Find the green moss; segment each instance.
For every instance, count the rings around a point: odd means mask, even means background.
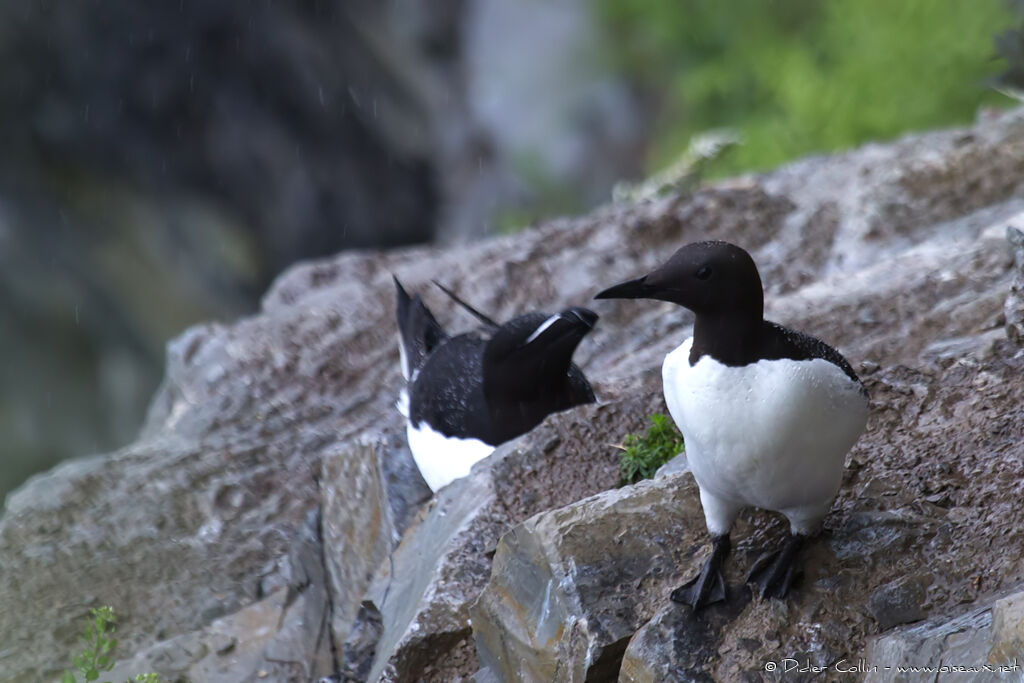
[[[658,468],[676,455],[684,450],[683,438],[670,419],[665,415],[656,413],[650,416],[651,425],[643,435],[628,434],[623,444],[623,451],[620,462],[621,485],[631,484],[644,479],[653,477]]]

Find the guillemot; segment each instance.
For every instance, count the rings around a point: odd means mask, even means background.
[[[450,290],[445,291],[485,323],[485,333],[471,332],[452,337],[447,335],[418,295],[410,297],[396,277],[397,313],[402,373],[408,383],[397,405],[407,419],[407,435],[411,453],[424,479],[433,491],[468,473],[473,464],[490,454],[496,446],[530,430],[549,414],[594,401],[594,393],[582,371],[571,360],[576,347],[597,321],[598,315],[585,308],[571,307],[553,315],[533,311],[499,325],[460,300]]]
[[[780,549],[764,554],[752,567],[747,579],[763,597],[784,597],[795,579],[795,558],[806,539],[818,530],[839,489],[846,455],[865,428],[868,414],[867,391],[848,362],[837,350],[815,338],[763,319],[763,287],[755,262],[744,249],[726,242],[705,240],[682,247],[666,263],[645,276],[605,289],[594,298],[644,298],[673,302],[694,312],[693,336],[666,356],[662,370],[665,399],[670,413],[683,434],[688,462],[698,486],[713,550],[699,575],[673,592],[671,598],[697,609],[726,598],[726,586],[720,568],[731,547],[729,533],[740,510],[750,506],[783,513],[790,523],[790,533]]]

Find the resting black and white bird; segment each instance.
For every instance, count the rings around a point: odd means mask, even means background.
[[[713,552],[698,576],[672,593],[672,599],[697,609],[726,598],[726,586],[720,567],[731,548],[729,533],[740,510],[750,506],[783,513],[790,523],[790,534],[780,549],[764,555],[755,563],[747,579],[763,597],[785,597],[796,576],[796,557],[805,540],[818,530],[838,491],[846,455],[865,428],[868,414],[867,392],[846,359],[835,349],[812,337],[763,319],[763,286],[753,258],[742,248],[722,241],[704,241],[682,247],[664,264],[647,275],[603,290],[595,298],[644,298],[671,302],[689,308],[695,315],[692,337],[666,356],[663,366],[664,394],[669,411],[683,435],[688,463],[697,483],[707,526],[713,540]]]
[[[596,400],[584,373],[572,361],[573,353],[584,336],[592,330],[599,316],[586,308],[572,307],[553,315],[533,311],[499,325],[445,290],[449,295],[483,321],[487,329],[484,333],[470,332],[449,338],[418,295],[411,298],[395,277],[401,365],[407,385],[397,405],[406,417],[409,447],[422,476],[433,491],[468,473],[473,464],[490,454],[496,446],[532,429],[550,414]]]

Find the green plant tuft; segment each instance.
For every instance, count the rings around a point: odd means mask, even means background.
[[[630,434],[626,437],[622,447],[623,451],[620,462],[621,485],[631,484],[644,479],[653,477],[658,468],[684,449],[684,444],[682,436],[667,416],[663,414],[656,413],[650,416],[651,425],[643,435]]]
[[[113,637],[116,630],[116,616],[112,607],[104,606],[90,610],[90,617],[80,637],[83,643],[83,650],[73,658],[73,666],[87,683],[98,680],[100,674],[110,671],[114,665],[114,651],[117,645],[117,639]],[[155,673],[138,674],[134,680],[140,683],[159,683],[159,675]],[[76,673],[67,669],[61,679],[61,683],[77,683]]]

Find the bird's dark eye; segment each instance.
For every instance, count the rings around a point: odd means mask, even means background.
[[[696,273],[696,277],[701,280],[707,280],[711,276],[712,272],[711,267],[705,265],[698,269]]]

